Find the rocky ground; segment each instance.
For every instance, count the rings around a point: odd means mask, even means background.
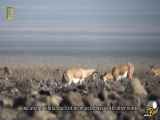
[[[53,74],[52,79],[43,79],[39,80],[35,79],[24,79],[16,78],[12,77],[8,80],[0,80],[0,120],[144,120],[144,115],[145,105],[148,100],[156,99],[160,98],[160,78],[155,78],[145,74],[144,72],[135,75],[137,78],[132,81],[127,80],[117,81],[109,81],[105,83],[99,78],[97,73],[97,79],[93,80],[92,77],[88,78],[83,85],[77,85],[65,86],[63,80],[63,69],[55,69],[52,74]],[[88,110],[95,108],[92,106],[104,106],[98,108],[105,108],[105,110]],[[80,111],[78,106],[85,106]],[[128,109],[123,107],[128,106]],[[157,120],[158,120],[158,116],[156,116]]]

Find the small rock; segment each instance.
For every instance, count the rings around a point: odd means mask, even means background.
[[[66,98],[67,98],[67,99],[72,106],[83,106],[84,105],[82,99],[81,94],[77,92],[69,92]]]
[[[15,120],[17,115],[17,112],[16,111],[11,109],[5,108],[5,110],[4,108],[0,114],[1,119],[4,120]]]
[[[134,113],[132,114],[131,114],[124,112],[119,112],[117,118],[118,116],[118,120],[133,120],[137,120],[137,119],[135,119],[135,117]],[[141,119],[138,119],[138,120],[139,120]],[[137,116],[137,115],[136,114],[136,116]]]
[[[17,86],[15,87],[24,94],[29,94],[32,87],[32,81],[30,80],[19,80],[15,81],[16,83],[17,84],[13,87]]]
[[[146,96],[147,95],[147,91],[145,90],[144,85],[143,87],[139,79],[136,78],[130,81],[132,89],[134,94],[140,96]]]
[[[110,84],[112,92],[113,91],[122,92],[126,91],[125,90],[126,85],[122,84],[125,82],[119,81],[114,82],[116,81],[113,82]]]
[[[71,120],[90,120],[90,119],[87,113],[83,111],[75,111],[77,112],[73,112]]]
[[[6,107],[13,107],[14,102],[13,101],[12,99],[6,97],[6,98],[3,99],[3,105]]]
[[[93,111],[93,114],[95,118],[95,120],[117,120],[117,118],[116,114],[111,111],[106,111],[102,112],[98,111]]]
[[[11,89],[12,96],[13,95],[18,95],[19,91],[17,88],[15,88]]]
[[[105,120],[105,118],[104,114],[103,114],[99,111],[93,111],[93,115],[95,120]],[[107,120],[108,120],[108,119],[107,118]]]
[[[57,120],[56,115],[50,112],[46,111],[37,111],[34,115],[34,119],[37,120]]]
[[[62,100],[63,99],[59,96],[55,95],[51,96],[48,96],[46,99],[48,105],[59,106]]]
[[[107,111],[103,114],[105,115],[105,120],[117,120],[117,118],[116,114],[111,111]]]
[[[26,105],[27,98],[22,96],[18,96],[14,98],[14,100],[13,107],[16,108],[20,106],[22,107]]]
[[[70,112],[60,112],[61,115],[57,115],[59,119],[60,120],[73,120],[70,118],[74,118],[72,116],[72,113]],[[59,116],[60,116],[60,117],[59,118]]]
[[[102,101],[107,101],[108,99],[108,91],[104,89],[105,90],[101,91],[98,95],[98,98]]]
[[[101,103],[100,99],[94,97],[93,94],[91,94],[86,97],[84,97],[84,101],[87,105],[92,106],[102,106],[102,101]]]
[[[108,94],[108,98],[112,100],[116,100],[120,99],[120,96],[117,92],[113,91]]]
[[[157,97],[158,98],[160,98],[160,94],[159,93],[160,89],[159,84],[160,86],[160,79],[158,78],[148,78],[144,81],[146,81],[146,86],[145,87],[148,93],[148,95],[153,95]]]
[[[31,93],[32,96],[36,96],[39,95],[39,92],[35,90],[32,90]]]
[[[31,118],[33,117],[28,116],[25,112],[21,111],[20,110],[17,114],[17,116],[16,120],[35,120]]]
[[[0,96],[0,114],[2,111],[4,106],[3,102],[3,98],[4,97]]]

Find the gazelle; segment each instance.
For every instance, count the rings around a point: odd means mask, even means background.
[[[102,77],[102,78],[104,81],[109,80],[120,80],[126,78],[130,79],[129,80],[133,79],[134,67],[134,65],[130,63],[126,64],[123,64],[117,65],[113,67],[111,72],[106,72]]]
[[[64,78],[66,83],[67,81],[68,85],[71,85],[71,83],[77,84],[78,83],[82,84],[85,80],[85,79],[93,74],[96,70],[94,69],[90,69],[79,67],[70,67],[72,68],[68,68],[64,73]]]
[[[149,67],[151,68],[150,73],[153,74],[154,77],[160,77],[160,67],[157,68],[153,66]]]

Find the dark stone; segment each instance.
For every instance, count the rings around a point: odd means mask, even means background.
[[[94,96],[93,94],[89,94],[88,96],[84,96],[83,99],[86,106],[102,106],[102,102],[100,101],[101,100],[95,97]]]
[[[27,98],[26,97],[18,96],[19,97],[15,97],[14,100],[13,108],[16,108],[20,106],[24,107],[26,104]]]
[[[32,117],[27,115],[25,112],[21,111],[17,114],[17,119],[15,120],[31,120],[32,118]]]
[[[44,90],[40,90],[39,93],[40,95],[44,95],[48,96],[52,95],[50,93],[50,91],[45,90],[47,91]]]
[[[71,104],[69,105],[76,106],[83,106],[84,104],[83,103],[81,94],[77,92],[70,92],[65,96],[64,100],[65,99]]]

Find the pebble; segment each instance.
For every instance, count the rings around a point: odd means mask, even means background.
[[[34,119],[37,120],[57,120],[56,115],[50,112],[46,111],[37,111],[34,115]]]
[[[66,98],[72,106],[83,106],[84,104],[82,100],[82,98],[81,94],[77,92],[71,92],[73,91],[69,92]]]
[[[133,92],[133,94],[134,94],[138,96],[147,96],[147,92],[144,87],[141,83],[139,79],[136,78],[130,81]]]
[[[48,105],[59,106],[62,100],[63,100],[60,96],[54,95],[50,96],[49,95],[46,99]]]

